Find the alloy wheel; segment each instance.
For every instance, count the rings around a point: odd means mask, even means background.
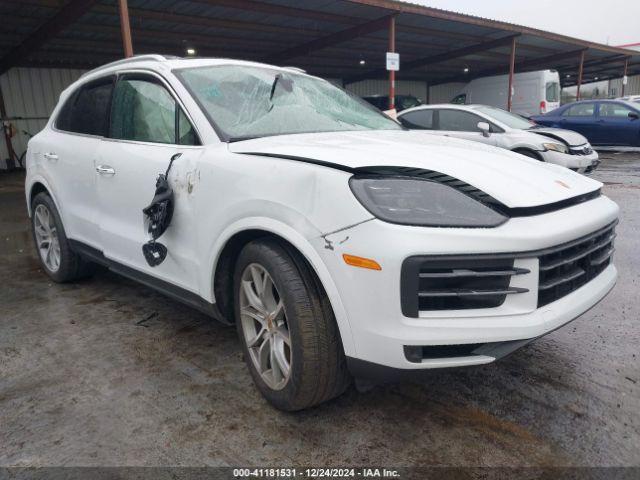
[[[241,277],[239,297],[240,303],[240,313],[245,341],[253,364],[264,382],[273,390],[280,390],[285,387],[290,377],[291,371],[291,338],[288,326],[283,300],[280,296],[271,277],[264,267],[257,263],[251,263],[244,270]]]
[[[37,248],[42,261],[51,272],[57,272],[60,267],[61,256],[59,238],[54,218],[47,206],[42,204],[38,204],[35,209],[34,214],[34,229]]]

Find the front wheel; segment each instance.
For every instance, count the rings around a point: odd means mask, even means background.
[[[236,265],[234,278],[235,304],[235,318],[246,361],[256,385],[264,397],[276,408],[287,411],[295,411],[317,405],[342,393],[350,383],[338,328],[328,299],[319,281],[304,259],[287,245],[272,239],[250,242],[242,251]]]

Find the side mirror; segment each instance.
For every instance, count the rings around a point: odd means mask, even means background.
[[[477,128],[481,131],[483,136],[485,137],[489,137],[490,135],[490,127],[489,123],[480,121],[482,122],[477,122]]]
[[[629,112],[628,115],[629,118],[633,120],[636,120],[640,118],[640,115],[638,113],[634,112]]]

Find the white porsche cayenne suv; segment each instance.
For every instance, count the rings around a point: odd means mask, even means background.
[[[617,281],[612,256],[618,206],[601,194],[601,184],[569,170],[492,147],[407,130],[363,102],[326,81],[293,69],[224,59],[180,59],[151,55],[116,62],[87,73],[64,92],[46,127],[28,143],[26,194],[35,242],[45,271],[55,282],[73,281],[91,274],[100,264],[237,326],[246,362],[259,390],[277,409],[296,410],[312,406],[343,393],[353,377],[383,380],[411,377],[433,368],[487,364],[578,317],[604,297]]]

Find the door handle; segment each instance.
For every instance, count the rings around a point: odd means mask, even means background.
[[[109,166],[105,165],[99,165],[96,167],[96,171],[98,174],[105,175],[115,175],[115,169]]]
[[[43,155],[46,160],[53,161],[57,161],[59,157],[58,156],[57,154],[50,152],[48,153],[44,153]]]

